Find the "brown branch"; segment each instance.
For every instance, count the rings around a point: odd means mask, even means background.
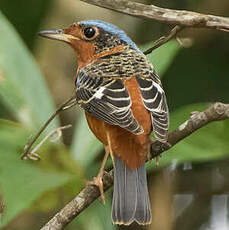
[[[220,30],[224,30],[229,32],[229,18],[217,16],[198,13],[190,11],[182,10],[176,10],[163,8],[152,5],[147,5],[131,1],[125,0],[80,0],[82,1],[94,5],[113,10],[119,12],[138,17],[144,18],[151,19],[167,23],[168,24],[173,24],[182,26],[187,27],[198,27],[215,29]]]
[[[158,156],[159,155],[166,150],[172,147],[177,143],[191,134],[200,128],[206,125],[211,122],[224,120],[229,118],[229,104],[225,104],[217,102],[204,111],[202,112],[193,112],[189,120],[180,125],[177,129],[169,133],[168,140],[169,145],[163,145],[157,141],[154,142],[151,147],[152,157]],[[88,185],[82,189],[80,193],[70,202],[61,210],[47,223],[40,230],[60,230],[64,228],[68,224],[86,208],[101,195],[98,188],[92,185]],[[103,179],[104,189],[105,191],[110,188],[113,184],[113,169],[109,172],[104,174]]]
[[[23,156],[23,160],[28,159],[30,159],[36,161],[40,160],[40,156],[37,154],[38,148],[39,150],[41,146],[50,138],[55,134],[57,134],[57,136],[54,141],[56,141],[60,138],[62,134],[62,130],[72,127],[72,125],[67,125],[65,126],[59,127],[55,129],[50,131],[39,143],[35,146],[31,152],[25,153],[27,154]]]
[[[144,54],[147,55],[151,53],[153,51],[169,41],[175,37],[176,37],[179,32],[185,28],[180,26],[176,25],[178,26],[176,26],[171,30],[167,36],[163,36],[159,38],[159,39],[155,41],[153,47],[149,48],[148,50],[144,51]]]

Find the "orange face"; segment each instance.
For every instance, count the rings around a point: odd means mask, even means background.
[[[73,23],[72,25],[65,29],[63,29],[63,33],[67,35],[72,35],[73,37],[68,36],[71,41],[76,40],[81,40],[87,42],[89,42],[95,39],[99,34],[99,29],[96,27],[88,26],[90,27],[84,27],[81,25],[77,23]]]
[[[80,68],[91,62],[95,59],[95,53],[94,40],[99,34],[99,29],[95,27],[83,27],[79,24],[73,23],[75,24],[73,24],[67,28],[59,30],[49,31],[44,31],[40,32],[40,35],[46,37],[66,42],[70,44],[76,52],[78,63],[79,68]]]
[[[42,31],[39,33],[41,36],[66,42],[72,46],[76,53],[77,58],[78,62],[78,69],[79,69],[92,62],[100,57],[107,55],[113,54],[119,52],[123,50],[126,44],[122,42],[120,38],[111,33],[100,28],[95,26],[82,24],[78,23],[74,23],[67,28],[58,30]]]

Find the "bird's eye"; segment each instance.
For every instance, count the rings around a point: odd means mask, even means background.
[[[94,36],[96,32],[94,28],[90,27],[88,27],[84,29],[83,32],[87,39],[88,38],[90,38],[88,39],[93,38],[93,36]]]

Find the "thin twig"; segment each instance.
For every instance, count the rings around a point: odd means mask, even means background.
[[[224,104],[219,102],[214,104],[204,111],[202,112],[196,112],[192,113],[190,119],[186,121],[182,124],[175,130],[169,133],[168,140],[169,145],[163,145],[159,142],[155,141],[151,146],[152,158],[158,156],[163,152],[173,147],[177,143],[191,134],[197,130],[211,122],[224,120],[229,118],[229,104]],[[62,209],[47,223],[40,230],[61,230],[75,218],[94,201],[100,196],[99,190],[96,186],[88,185],[84,188],[83,188],[79,194]],[[108,190],[113,184],[113,170],[104,173],[103,179],[104,191]]]
[[[158,7],[153,5],[147,5],[127,0],[81,0],[81,1],[104,8],[134,16],[142,18],[151,19],[158,21],[164,22],[168,24],[179,25],[185,27],[208,28],[229,32],[229,18],[225,17],[216,16],[207,14],[203,14],[195,12],[183,10],[176,10]]]
[[[36,153],[39,148],[52,136],[56,133],[58,134],[58,139],[60,138],[62,131],[62,130],[72,127],[72,125],[67,125],[65,126],[59,127],[55,129],[50,131],[38,144],[34,147],[32,151],[27,153],[24,157],[23,159],[40,160],[40,156]]]
[[[180,26],[175,26],[170,32],[167,36],[163,36],[159,38],[159,39],[155,41],[153,47],[149,48],[148,50],[144,51],[144,54],[147,55],[149,54],[154,50],[158,48],[169,41],[170,40],[176,37],[179,32],[185,28]]]
[[[40,136],[45,129],[46,129],[49,124],[60,112],[65,110],[71,107],[72,107],[77,104],[76,98],[74,93],[70,99],[69,99],[59,106],[59,107],[50,117],[41,128],[38,132],[32,139],[32,140],[27,143],[24,148],[24,151],[21,157],[22,160],[29,158],[32,159],[30,155],[30,152],[32,147],[35,142]],[[32,154],[35,156],[35,159],[33,160],[37,160],[36,157],[37,157],[36,154]]]

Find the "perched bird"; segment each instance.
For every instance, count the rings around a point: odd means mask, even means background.
[[[132,40],[128,37],[124,31],[109,23],[97,20],[88,20],[73,24],[65,29],[46,31],[41,31],[40,35],[48,38],[60,40],[69,43],[75,51],[77,58],[78,66],[75,83],[76,97],[78,103],[85,111],[87,121],[91,130],[98,139],[104,144],[106,152],[99,174],[94,180],[94,184],[98,185],[103,199],[104,199],[102,181],[104,166],[108,156],[111,155],[114,166],[114,186],[112,210],[112,220],[114,224],[121,224],[128,225],[135,221],[139,224],[149,224],[151,221],[151,211],[148,192],[145,165],[146,158],[149,154],[151,141],[150,134],[153,130],[156,139],[163,143],[167,142],[169,117],[165,93],[162,88],[161,82],[152,65],[143,53]]]

